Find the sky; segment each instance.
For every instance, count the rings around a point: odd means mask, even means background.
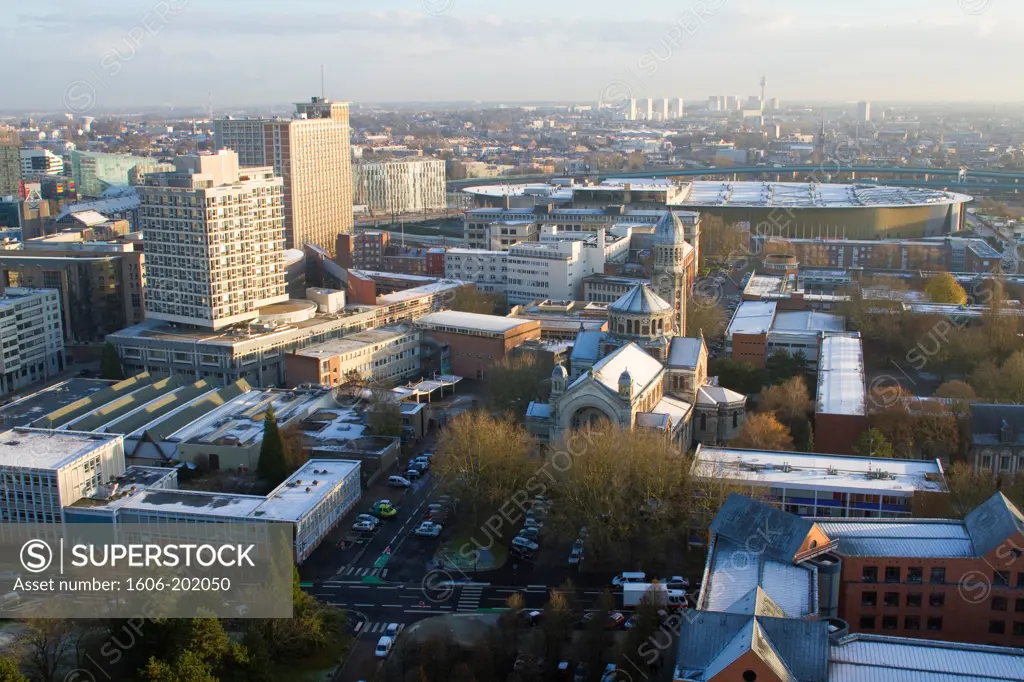
[[[706,101],[708,94],[756,95],[762,73],[767,76],[767,96],[787,101],[1024,101],[1019,66],[1019,38],[1024,28],[1024,2],[1017,0],[466,0],[0,0],[0,57],[14,76],[0,98],[2,109],[98,111],[135,106],[205,106],[211,98],[214,109],[299,101],[320,93],[320,64],[324,66],[326,95],[335,99],[369,103],[415,101],[594,102],[625,97],[678,97]]]

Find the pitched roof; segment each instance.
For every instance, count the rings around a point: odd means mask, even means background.
[[[600,345],[606,337],[608,333],[601,331],[593,331],[585,330],[577,333],[571,356],[571,361],[586,360],[596,362],[599,356],[600,350]]]
[[[792,562],[813,526],[813,522],[736,493],[731,493],[710,525],[711,532],[741,543],[745,542],[754,533],[761,533],[767,536],[764,553],[770,557]]]
[[[982,444],[993,445],[1003,442],[1000,438],[1004,422],[1009,428],[1009,442],[1018,445],[1024,443],[1024,429],[1018,429],[1014,425],[1024,423],[1024,405],[1012,404],[983,404],[975,403],[970,405],[971,417],[972,443],[976,445]]]
[[[776,618],[787,618],[785,611],[763,590],[761,586],[757,586],[735,602],[726,610],[731,613],[740,613],[757,616],[766,616]]]
[[[707,681],[748,651],[752,651],[783,680],[795,682],[828,682],[828,624],[824,621],[810,621],[731,613],[700,611],[694,617],[681,620],[675,679]]]
[[[657,314],[672,310],[672,306],[658,295],[647,285],[643,283],[638,283],[628,292],[607,307],[609,312],[632,314]]]
[[[1024,515],[1001,492],[997,492],[985,502],[966,516],[964,522],[968,532],[974,544],[976,556],[983,557],[1016,533],[1024,533]]]
[[[664,371],[661,363],[647,353],[634,343],[630,343],[617,349],[594,365],[592,369],[592,374],[595,380],[615,394],[618,394],[619,378],[627,368],[632,379],[632,397],[636,396]],[[585,373],[575,381],[570,388],[579,384],[588,377]]]
[[[689,368],[696,367],[699,362],[700,354],[705,342],[702,338],[680,337],[674,337],[671,342],[668,358],[666,365],[670,367],[682,367]]]
[[[697,394],[697,405],[710,405],[729,404],[737,402],[745,402],[746,397],[739,393],[723,387],[711,385],[704,385],[699,388]]]

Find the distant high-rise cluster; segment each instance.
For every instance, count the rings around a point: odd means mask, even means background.
[[[598,103],[601,109],[615,109],[619,118],[631,121],[665,121],[682,118],[685,114],[683,97],[673,98],[631,98],[624,100],[622,104],[617,106],[612,106],[605,103]]]
[[[285,237],[287,248],[300,248],[308,242],[333,254],[338,234],[351,233],[353,229],[353,191],[348,104],[314,96],[309,102],[297,103],[295,119],[225,119],[213,121],[217,149],[227,148],[237,152],[241,166],[273,166],[275,174],[284,179]]]

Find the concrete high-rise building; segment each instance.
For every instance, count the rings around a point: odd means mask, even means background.
[[[675,104],[675,108],[673,114],[675,118],[683,118],[685,114],[684,107],[684,99],[681,97],[679,97],[674,100]]]
[[[658,101],[657,111],[656,114],[661,121],[665,121],[669,120],[670,108],[670,101],[668,98],[664,98]]]
[[[0,126],[0,197],[11,196],[16,196],[20,194],[21,169],[20,152],[20,139],[16,130],[10,127]]]
[[[871,120],[871,111],[870,113],[871,106],[869,101],[861,101],[857,103],[857,120],[867,122]]]
[[[6,394],[37,382],[46,380],[65,369],[65,363],[59,292],[53,289],[33,289],[13,287],[6,289],[0,297],[0,378],[0,394]]]
[[[64,175],[64,165],[62,157],[55,154],[47,149],[20,149],[21,174],[23,178],[32,175]]]
[[[643,109],[642,112],[644,120],[649,121],[653,120],[654,104],[654,99],[649,97],[642,100],[642,105]]]
[[[756,95],[753,95],[748,97],[746,105],[746,110],[754,110],[763,111],[764,102],[760,96]]]
[[[721,96],[709,96],[708,105],[708,110],[717,112],[718,111],[723,111],[725,106],[724,98]]]
[[[333,253],[338,234],[353,232],[353,191],[348,104],[314,96],[309,102],[296,103],[296,114],[294,119],[224,119],[213,122],[217,149],[227,148],[237,151],[241,166],[273,166],[274,172],[284,180],[285,238],[287,248],[299,248],[308,243]]]
[[[774,97],[769,100],[769,107],[768,107],[770,111],[778,112],[781,108],[780,101],[778,97]]]
[[[637,102],[636,98],[629,98],[628,101],[628,110],[627,112],[628,120],[633,121],[637,120]]]
[[[444,209],[447,205],[445,161],[440,159],[416,158],[412,157],[388,162],[356,164],[353,169],[354,191],[354,203],[361,206],[365,205],[371,213],[387,213],[394,214]]]
[[[142,229],[146,236],[146,318],[216,329],[259,318],[259,308],[288,300],[284,270],[284,227],[283,182],[270,167],[239,168],[237,153],[224,149],[214,155],[177,157],[174,172],[148,174],[139,189]]]

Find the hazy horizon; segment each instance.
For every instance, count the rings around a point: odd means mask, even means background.
[[[767,77],[766,97],[792,101],[842,104],[865,99],[877,103],[1020,104],[1024,98],[1015,87],[1016,35],[1024,24],[1024,4],[998,0],[906,0],[895,7],[880,0],[863,0],[852,8],[800,0],[780,0],[770,6],[750,0],[650,0],[624,14],[622,5],[605,0],[569,0],[556,4],[530,0],[471,3],[466,0],[353,0],[342,7],[320,0],[293,0],[285,5],[264,0],[144,0],[100,0],[87,4],[55,0],[44,4],[11,8],[0,53],[17,69],[16,85],[2,103],[6,110],[107,110],[162,107],[205,107],[211,95],[215,111],[296,101],[321,92],[320,65],[325,65],[324,93],[335,99],[366,103],[592,103],[635,97],[681,97],[697,105],[710,94],[757,95],[762,71]]]

